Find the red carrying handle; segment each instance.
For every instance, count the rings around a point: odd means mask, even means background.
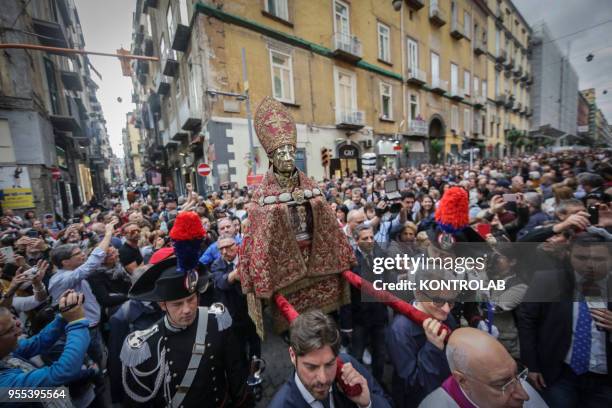
[[[417,309],[410,304],[400,299],[388,292],[383,290],[376,290],[370,282],[362,278],[358,275],[351,271],[345,271],[342,274],[349,284],[361,290],[365,293],[377,299],[399,313],[407,317],[412,321],[422,326],[423,322],[432,316]],[[451,330],[448,326],[442,323],[437,334],[441,334],[443,330],[447,331],[445,342],[448,340]]]
[[[341,376],[342,372],[341,371],[344,363],[338,356],[336,360],[337,363],[336,380],[344,393],[349,397],[354,397],[360,395],[362,392],[362,388],[360,384],[356,384],[352,386],[348,385],[343,381]],[[287,300],[285,297],[279,294],[274,294],[274,300],[279,310],[286,319],[290,323],[300,315],[291,304]]]

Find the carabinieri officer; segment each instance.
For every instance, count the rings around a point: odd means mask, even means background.
[[[254,404],[252,395],[246,384],[247,370],[240,359],[239,346],[230,328],[232,319],[222,303],[216,303],[208,307],[199,307],[199,296],[206,284],[204,279],[186,275],[177,266],[177,258],[173,256],[154,265],[140,276],[131,289],[129,294],[132,299],[157,302],[165,313],[163,318],[148,329],[131,333],[126,339],[121,352],[123,386],[132,406],[147,405],[157,407],[248,407]]]

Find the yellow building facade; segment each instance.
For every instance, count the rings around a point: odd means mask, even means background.
[[[271,95],[286,105],[296,120],[298,133],[298,166],[314,179],[366,169],[365,162],[382,166],[412,165],[433,160],[457,160],[469,148],[478,148],[481,155],[506,155],[504,127],[528,130],[527,106],[529,100],[523,73],[529,72],[526,56],[529,29],[512,4],[504,0],[384,0],[243,0],[221,1],[160,0],[155,2],[140,0],[137,7],[142,11],[143,30],[160,56],[160,64],[153,64],[147,73],[137,72],[141,98],[148,97],[149,89],[160,95],[158,110],[160,142],[178,171],[186,175],[199,161],[212,163],[214,185],[230,181],[243,185],[249,172],[249,137],[245,96],[247,86],[253,112],[264,96]],[[265,172],[268,165],[263,149],[254,138],[257,173]],[[505,53],[516,56],[516,64],[506,68],[496,55]],[[186,161],[194,141],[201,141],[203,154]],[[321,152],[324,148],[332,152],[330,168],[323,168]],[[179,47],[177,26],[185,29],[187,40]],[[243,78],[243,48],[246,59],[247,84]],[[498,7],[507,15],[507,21],[496,18]],[[498,104],[500,93],[507,95],[508,103]],[[498,49],[495,42],[498,30],[501,36]]]

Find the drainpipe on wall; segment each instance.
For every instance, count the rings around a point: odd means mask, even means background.
[[[406,46],[406,42],[404,26],[404,6],[403,1],[400,10],[400,28],[401,50],[401,74],[402,78],[406,75],[406,57],[405,59],[406,52],[405,48]],[[401,91],[402,109],[402,117],[405,121],[407,112],[406,111],[406,84],[404,80],[402,80],[401,85],[402,93]],[[398,132],[402,131],[401,126],[398,128]]]

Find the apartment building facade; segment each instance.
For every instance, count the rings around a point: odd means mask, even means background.
[[[111,153],[102,110],[96,96],[97,85],[92,77],[92,70],[88,58],[82,55],[18,49],[6,49],[0,56],[0,119],[2,187],[5,196],[19,197],[16,202],[3,201],[3,208],[22,210],[33,207],[39,212],[54,212],[65,217],[70,217],[75,207],[89,200],[95,193],[99,198],[107,189],[111,175],[107,165]],[[7,0],[2,2],[0,40],[4,43],[31,44],[53,47],[83,49],[85,45],[77,11],[72,0],[42,0],[34,2]],[[16,185],[20,190],[7,192]]]
[[[483,155],[506,155],[503,127],[488,126],[498,120],[523,131],[528,129],[524,72],[530,71],[520,47],[526,47],[529,29],[511,3],[506,3],[520,24],[517,29],[508,16],[507,28],[494,17],[498,1],[401,1],[373,1],[315,0],[306,2],[291,0],[245,1],[139,0],[134,15],[134,40],[131,52],[160,56],[160,63],[134,63],[136,114],[147,155],[143,164],[146,172],[163,173],[163,180],[177,186],[187,181],[200,185],[204,181],[194,174],[199,162],[210,162],[214,177],[206,182],[216,186],[230,182],[244,185],[253,160],[260,174],[268,168],[267,157],[254,137],[255,156],[251,158],[245,96],[247,86],[252,112],[264,96],[271,95],[286,105],[297,121],[298,139],[297,166],[316,179],[362,170],[361,159],[375,157],[378,166],[406,165],[436,160],[457,160],[467,148],[478,148]],[[497,71],[496,54],[502,50],[518,50],[517,65]],[[497,105],[496,91],[515,95],[511,104]],[[333,153],[329,167],[322,166],[321,149],[328,149]],[[497,29],[504,35],[498,50],[492,40]],[[496,72],[502,75],[497,90],[491,82]],[[509,37],[515,30],[520,38]],[[513,44],[506,44],[506,34]],[[246,59],[243,67],[243,48]]]
[[[533,113],[531,134],[537,140],[547,140],[559,146],[575,144],[579,141],[577,127],[578,117],[578,76],[568,59],[567,53],[559,48],[547,26],[543,22],[533,27],[532,50],[530,57],[534,81],[531,94]]]
[[[596,90],[592,88],[580,91],[580,92],[586,101],[589,109],[588,114],[588,133],[589,139],[595,146],[602,147],[608,147],[612,146],[612,132],[605,116],[597,104]]]
[[[128,179],[133,180],[142,180],[144,176],[142,161],[144,150],[143,142],[141,138],[141,131],[137,128],[136,115],[131,112],[126,115],[126,125],[123,131],[123,142],[125,166],[126,166],[125,171]]]

